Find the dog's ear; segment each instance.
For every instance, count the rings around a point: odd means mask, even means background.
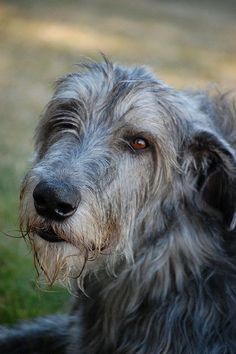
[[[198,132],[193,136],[189,145],[189,150],[192,160],[192,170],[195,177],[198,203],[200,203],[200,207],[209,212],[214,213],[220,217],[227,228],[232,231],[236,228],[236,162],[235,153],[228,143],[213,133],[206,131]]]

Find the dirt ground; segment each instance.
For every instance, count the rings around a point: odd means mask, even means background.
[[[187,87],[200,89],[215,85],[226,89],[236,87],[236,2],[232,0],[223,1],[180,1],[136,0],[132,1],[124,0],[35,1],[31,0],[13,1],[9,0],[0,3],[0,178],[0,322],[13,322],[17,319],[24,318],[55,311],[63,307],[67,299],[67,293],[57,288],[50,292],[38,291],[33,280],[35,276],[30,253],[21,239],[9,237],[5,234],[19,237],[17,222],[18,194],[20,181],[30,162],[33,132],[40,113],[50,96],[55,79],[71,71],[76,71],[75,64],[87,57],[100,60],[102,51],[113,60],[129,65],[142,64],[151,66],[158,76],[177,88]]]

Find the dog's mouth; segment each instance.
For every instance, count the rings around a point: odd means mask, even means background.
[[[49,229],[39,229],[35,230],[36,234],[45,240],[49,242],[54,242],[52,243],[61,242],[65,241],[65,240],[58,236],[52,228],[47,228]]]

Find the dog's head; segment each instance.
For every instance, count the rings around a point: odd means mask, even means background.
[[[90,269],[97,270],[105,266],[112,269],[118,262],[131,261],[140,245],[148,240],[151,233],[161,234],[185,199],[190,201],[197,193],[204,201],[202,208],[207,204],[216,212],[216,217],[224,215],[226,222],[232,224],[232,215],[224,214],[225,205],[219,207],[220,199],[214,198],[218,178],[230,184],[234,163],[234,154],[227,144],[212,133],[212,129],[205,114],[201,112],[191,99],[164,84],[145,68],[125,68],[106,62],[99,64],[86,64],[80,72],[69,75],[58,82],[55,93],[45,110],[36,132],[35,160],[22,185],[20,218],[23,233],[28,235],[33,247],[36,259],[50,281],[79,275],[84,270],[85,275]]]

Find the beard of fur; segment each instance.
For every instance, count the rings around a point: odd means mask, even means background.
[[[78,251],[74,246],[66,244],[58,246],[57,244],[52,244],[39,239],[30,243],[33,250],[34,256],[37,266],[43,273],[46,278],[47,282],[50,286],[56,282],[58,282],[69,288],[71,283],[71,280],[76,279],[81,289],[83,289],[83,279],[85,275],[84,269],[85,270],[88,259],[88,253],[86,249],[84,249],[83,253]],[[31,235],[30,237],[31,241],[32,239]]]
[[[89,259],[89,251],[82,242],[80,245],[80,249],[67,242],[53,243],[48,242],[42,239],[33,231],[38,223],[33,223],[28,221],[25,223],[21,218],[20,227],[22,235],[26,242],[30,247],[33,253],[34,263],[37,273],[37,279],[41,284],[46,282],[43,279],[50,285],[52,285],[56,282],[70,288],[71,279],[77,279],[80,287],[83,288],[83,280],[85,273],[86,264]]]

